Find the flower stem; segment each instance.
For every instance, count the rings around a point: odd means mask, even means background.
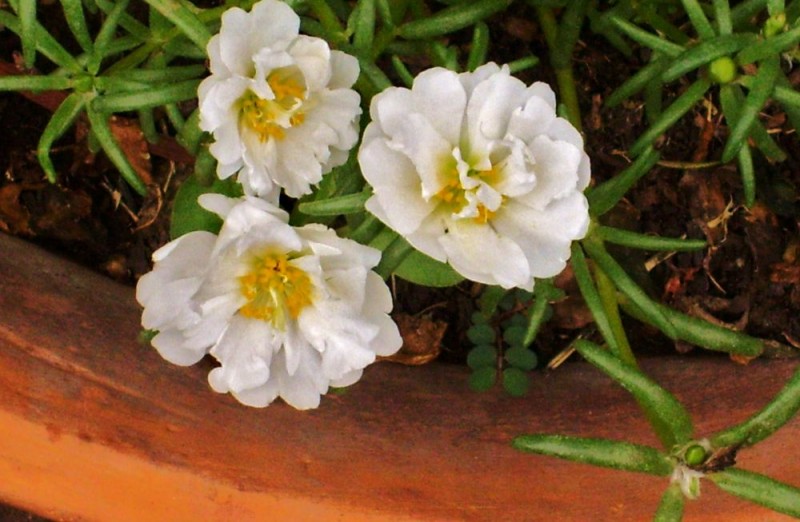
[[[559,50],[558,34],[559,28],[554,15],[552,9],[544,7],[537,7],[536,9],[539,21],[550,51],[550,61],[554,68],[558,85],[560,99],[566,110],[566,117],[578,131],[582,133],[581,117],[576,88],[572,71],[571,56],[566,59],[559,59],[567,51],[563,49]]]
[[[595,264],[593,267],[594,277],[600,297],[611,327],[612,333],[617,342],[616,345],[615,355],[620,359],[634,366],[638,366],[628,340],[620,316],[616,288],[612,282],[601,268]]]
[[[325,0],[308,0],[308,4],[313,12],[324,28],[333,42],[339,44],[346,40],[343,35],[344,28],[331,7]]]

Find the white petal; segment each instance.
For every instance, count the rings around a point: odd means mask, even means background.
[[[242,9],[235,7],[225,11],[221,18],[221,29],[218,36],[219,56],[226,69],[236,74],[247,76],[249,72],[251,53],[249,53],[249,15]]]
[[[448,261],[457,272],[469,279],[487,284],[499,285],[505,288],[519,287],[528,288],[532,286],[532,278],[527,260],[522,250],[514,241],[498,235],[490,226],[466,221],[462,221],[453,224],[446,235],[439,240],[447,253]]]
[[[240,203],[240,200],[236,198],[232,198],[216,193],[207,193],[199,195],[198,199],[198,204],[205,209],[216,214],[224,220],[230,212],[236,205]]]
[[[467,114],[468,136],[470,149],[464,158],[471,163],[475,162],[474,156],[481,153],[489,148],[489,142],[503,138],[507,133],[509,121],[513,111],[524,104],[526,87],[519,79],[499,73],[491,76],[475,86],[467,106]]]
[[[263,385],[270,377],[269,365],[273,354],[273,331],[267,322],[237,316],[231,320],[230,325],[219,341],[210,352],[221,364],[210,378],[210,382],[215,391],[222,392],[232,391],[237,392]]]
[[[356,383],[361,377],[363,373],[363,369],[357,369],[359,370],[354,370],[344,375],[338,379],[332,379],[330,382],[330,386],[340,388],[347,387],[352,385]]]
[[[418,229],[412,233],[407,235],[406,239],[414,248],[440,262],[446,262],[447,255],[439,239],[444,235],[447,224],[439,212],[431,214],[423,220]]]
[[[166,330],[161,332],[152,339],[151,343],[165,360],[180,366],[188,366],[194,364],[204,357],[206,350],[196,350],[186,349],[183,345],[183,336],[179,331],[173,330]]]
[[[416,230],[424,219],[435,209],[434,204],[423,200],[421,183],[414,166],[408,158],[399,152],[390,149],[382,139],[375,139],[362,145],[358,158],[364,178],[373,186],[375,193],[371,199],[376,201],[367,204],[368,208],[378,205],[384,209],[388,224],[402,235],[408,234]]]
[[[574,196],[556,201],[545,210],[541,211],[511,202],[495,215],[492,222],[499,233],[515,241],[526,254],[532,275],[538,278],[542,278],[555,276],[563,270],[570,255],[570,248],[572,241],[583,237],[588,227],[588,209],[583,195],[576,192]]]
[[[370,347],[378,356],[387,356],[395,354],[402,346],[403,340],[395,323],[388,315],[375,316],[370,319],[379,325],[379,333],[374,337],[370,343]]]
[[[462,121],[467,101],[466,93],[456,73],[442,68],[434,68],[422,72],[415,78],[412,89],[413,109],[426,117],[436,129],[439,134],[450,143],[455,145],[459,143],[460,139]]]
[[[576,191],[579,181],[578,172],[583,156],[583,152],[567,142],[551,140],[548,136],[538,136],[530,146],[531,153],[535,161],[534,170],[536,177],[536,186],[525,199],[526,203],[533,205],[541,209],[554,199],[560,198]]]
[[[468,72],[459,74],[459,78],[468,96],[471,96],[475,87],[489,77],[498,74],[509,74],[507,66],[504,65],[502,68],[493,62],[489,62],[481,66],[471,73]]]
[[[296,13],[285,2],[274,0],[261,0],[252,7],[252,47],[260,48],[272,45],[277,42],[291,39],[298,35],[300,20]]]
[[[328,387],[328,380],[322,376],[318,354],[306,354],[294,375],[290,375],[286,372],[285,363],[281,361],[282,353],[276,355],[276,362],[272,368],[274,374],[277,378],[280,396],[290,405],[297,409],[304,410],[318,407],[320,402],[320,395],[326,392]]]
[[[278,395],[279,391],[279,384],[277,379],[272,379],[258,387],[231,393],[238,401],[247,406],[261,408],[265,407],[272,403]]]
[[[337,50],[331,50],[331,77],[328,86],[331,89],[350,88],[357,81],[360,71],[358,61],[355,57]]]
[[[532,97],[527,100],[524,107],[515,109],[512,114],[509,122],[508,131],[508,135],[526,142],[530,142],[537,136],[546,132],[547,130],[556,119],[555,111],[545,100],[540,97]]]
[[[330,63],[330,50],[326,41],[319,38],[301,35],[294,39],[289,49],[289,52],[302,72],[306,82],[306,88],[311,92],[315,92],[321,90],[327,86],[331,76]]]
[[[405,155],[413,163],[422,183],[422,196],[427,199],[441,191],[447,183],[448,166],[453,162],[453,145],[441,136],[428,119],[417,113],[407,115],[393,130],[387,143],[388,147]]]

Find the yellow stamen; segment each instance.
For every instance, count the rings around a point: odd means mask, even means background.
[[[432,197],[437,200],[446,208],[447,212],[454,214],[460,213],[468,203],[466,195],[468,190],[463,188],[455,165],[450,164],[444,170],[447,181],[443,188]],[[495,165],[488,170],[483,171],[473,170],[469,171],[468,176],[477,178],[490,186],[499,181],[499,172]],[[473,218],[477,223],[484,224],[488,222],[494,215],[496,211],[491,211],[484,205],[479,203],[477,206],[478,215]]]
[[[246,304],[240,308],[239,312],[246,317],[270,322],[273,326],[281,330],[285,329],[287,317],[295,320],[304,308],[313,302],[313,286],[311,280],[306,272],[290,263],[289,257],[285,254],[267,253],[253,256],[250,271],[244,275],[239,277],[240,291],[247,300]]]
[[[262,142],[266,142],[270,137],[279,140],[284,139],[286,129],[299,125],[304,121],[304,115],[301,111],[306,92],[300,71],[295,67],[282,67],[274,70],[266,79],[274,95],[274,99],[267,99],[261,98],[252,91],[248,91],[240,100],[240,119],[243,124],[256,132]]]

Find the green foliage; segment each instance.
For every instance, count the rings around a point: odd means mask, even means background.
[[[489,388],[475,385],[475,379],[481,385],[486,384],[489,367],[495,373],[495,383],[499,374],[503,377],[499,381],[510,396],[523,396],[527,393],[530,383],[528,372],[534,370],[539,364],[537,353],[530,348],[542,324],[548,320],[552,314],[551,302],[563,298],[564,292],[553,286],[551,280],[538,280],[533,293],[522,290],[508,291],[495,286],[486,287],[478,300],[478,309],[471,317],[472,323],[465,336],[473,345],[467,356],[467,364],[474,371],[469,384],[475,391],[482,391]],[[481,377],[474,376],[480,371]]]
[[[684,502],[680,486],[681,477],[688,470],[698,475],[693,478],[686,476],[693,483],[687,487],[693,495],[699,494],[698,477],[705,477],[727,492],[791,516],[800,516],[800,489],[759,474],[734,467],[734,459],[723,456],[735,454],[740,447],[758,442],[787,422],[800,406],[800,370],[772,402],[746,422],[716,435],[709,441],[691,441],[692,426],[687,413],[674,397],[634,367],[621,361],[613,355],[586,341],[578,341],[575,346],[586,359],[616,380],[633,394],[648,415],[654,429],[665,444],[664,452],[645,446],[608,440],[543,434],[517,436],[512,443],[517,449],[605,467],[672,477],[655,515],[655,521],[681,520]]]
[[[685,499],[677,483],[672,483],[665,491],[659,504],[657,511],[654,516],[654,522],[677,522],[682,520],[684,509]]]
[[[734,495],[764,506],[775,511],[795,517],[800,517],[800,489],[772,479],[763,475],[749,471],[733,468],[708,476],[721,489]]]
[[[204,182],[202,176],[195,173],[183,182],[174,199],[170,231],[170,236],[174,239],[190,232],[201,230],[214,233],[218,233],[222,224],[221,218],[215,214],[201,207],[198,202],[198,197],[203,194],[210,193],[222,194],[232,197],[241,195],[241,187],[231,179],[225,180],[220,180],[215,177],[209,182]]]
[[[37,147],[37,156],[49,180],[55,183],[57,174],[49,155],[53,144],[68,131],[81,114],[86,113],[93,137],[118,169],[124,180],[139,194],[144,195],[148,191],[116,140],[108,122],[113,113],[171,106],[178,102],[195,98],[200,76],[206,71],[202,66],[171,66],[169,62],[177,58],[177,54],[161,60],[164,43],[184,35],[204,49],[211,32],[186,6],[173,0],[151,1],[152,8],[162,10],[170,21],[175,22],[175,28],[162,35],[135,21],[127,12],[128,2],[116,2],[109,6],[100,2],[98,6],[106,12],[106,17],[92,37],[81,1],[63,0],[62,5],[66,22],[81,50],[81,54],[73,56],[36,20],[36,2],[31,0],[14,0],[10,5],[17,15],[0,10],[0,22],[21,37],[25,64],[33,69],[38,53],[58,67],[53,73],[45,75],[13,76],[0,77],[0,90],[65,90],[71,92],[54,113]],[[161,65],[146,71],[136,67],[157,55]]]
[[[611,107],[640,92],[645,92],[651,108],[661,104],[662,91],[668,83],[695,77],[689,87],[664,110],[649,110],[650,126],[630,148],[631,155],[640,156],[663,134],[702,100],[719,89],[720,97],[726,97],[724,90],[732,85],[745,87],[748,91],[740,103],[732,104],[722,100],[721,107],[730,130],[721,157],[722,163],[737,159],[743,183],[745,205],[752,206],[755,202],[755,176],[748,138],[752,138],[754,146],[774,161],[783,161],[785,155],[763,131],[759,116],[770,99],[779,103],[790,113],[800,108],[800,101],[787,96],[782,101],[776,91],[781,83],[780,56],[796,54],[800,40],[800,13],[785,11],[783,4],[761,1],[744,2],[732,9],[726,0],[715,0],[710,4],[693,0],[682,0],[683,10],[670,10],[665,4],[623,1],[601,13],[594,13],[595,25],[601,25],[605,36],[618,47],[620,34],[653,51],[651,62],[622,84],[606,101]],[[763,26],[750,25],[753,19],[764,19]]]
[[[616,469],[639,472],[661,476],[668,476],[672,471],[672,464],[667,456],[652,448],[641,445],[602,439],[585,438],[556,435],[521,435],[514,439],[513,444],[515,448],[524,451],[553,456],[570,460]]]

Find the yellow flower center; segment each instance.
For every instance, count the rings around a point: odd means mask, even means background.
[[[240,308],[239,312],[246,317],[270,322],[273,326],[281,330],[285,329],[287,318],[296,319],[304,308],[313,302],[313,286],[311,280],[306,272],[290,263],[289,257],[285,254],[266,253],[261,255],[255,255],[250,262],[250,271],[239,277],[240,291],[247,300],[246,304]]]
[[[445,208],[448,213],[455,214],[461,213],[469,203],[467,193],[476,193],[481,184],[477,184],[474,188],[464,188],[455,165],[451,163],[444,171],[447,182],[441,190],[433,196]],[[491,169],[482,171],[476,170],[470,170],[467,175],[471,178],[475,178],[479,181],[490,186],[497,182],[499,175],[497,169],[494,165]],[[491,210],[482,203],[477,203],[477,215],[471,218],[477,223],[486,224],[494,215],[497,210]]]
[[[262,142],[266,142],[270,137],[279,140],[285,138],[285,129],[301,124],[304,119],[304,115],[300,110],[306,95],[302,74],[296,67],[283,67],[274,70],[267,78],[267,82],[274,94],[274,99],[265,99],[260,97],[252,91],[248,91],[240,100],[240,121],[256,133]]]

